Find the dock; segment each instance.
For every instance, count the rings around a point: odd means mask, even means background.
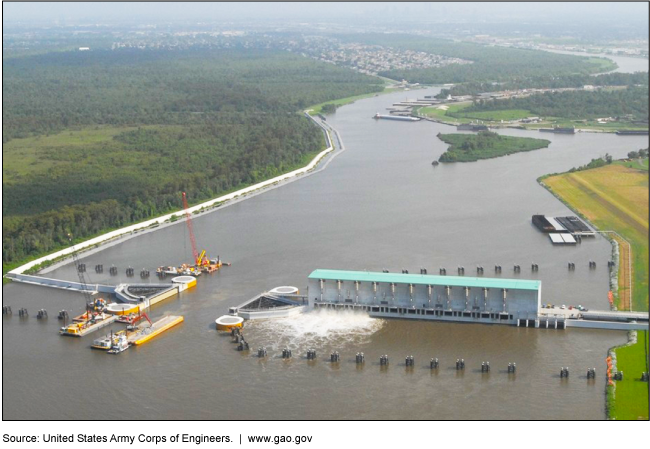
[[[175,316],[169,315],[155,322],[149,327],[142,328],[141,330],[131,333],[128,337],[128,342],[132,345],[140,345],[145,343],[162,333],[177,325],[184,321],[184,316]]]

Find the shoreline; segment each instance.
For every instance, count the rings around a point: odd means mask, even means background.
[[[229,206],[307,176],[317,173],[324,169],[334,157],[344,151],[344,147],[338,131],[327,124],[320,123],[306,111],[303,111],[304,115],[311,120],[324,132],[327,147],[315,156],[306,166],[230,193],[201,203],[188,208],[187,212],[197,215],[213,212],[221,208]],[[20,274],[39,265],[50,262],[47,266],[40,268],[36,272],[47,272],[66,264],[74,249],[78,252],[88,252],[92,254],[140,235],[183,222],[185,208],[177,211],[108,232],[80,243],[49,254],[28,262],[7,272],[2,278],[11,279],[12,275]],[[329,158],[323,166],[314,171],[321,161],[337,149],[329,133],[334,133],[339,143],[340,151]]]

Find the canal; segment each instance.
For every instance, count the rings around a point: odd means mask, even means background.
[[[3,285],[3,301],[15,310],[25,306],[32,315],[28,320],[3,316],[3,407],[5,419],[559,419],[601,419],[605,417],[605,358],[608,347],[626,342],[626,332],[570,329],[563,331],[485,325],[376,320],[364,316],[321,312],[283,320],[249,323],[243,331],[252,348],[267,346],[269,359],[257,359],[256,352],[238,353],[229,337],[215,332],[214,320],[232,307],[260,292],[283,284],[305,288],[308,274],[315,268],[417,272],[421,266],[435,274],[440,266],[452,273],[461,264],[470,276],[477,265],[484,265],[486,277],[495,263],[504,267],[501,277],[541,278],[543,302],[607,308],[609,242],[598,236],[573,247],[555,247],[531,223],[532,214],[567,215],[572,213],[535,181],[542,174],[565,171],[608,153],[618,158],[647,145],[647,137],[589,133],[538,136],[552,141],[550,148],[472,163],[431,165],[447,148],[435,135],[456,131],[453,127],[424,121],[411,123],[370,119],[395,101],[436,93],[438,88],[372,97],[341,108],[326,120],[339,131],[347,149],[319,173],[193,220],[199,247],[233,265],[199,279],[198,287],[152,308],[152,319],[167,313],[185,315],[185,322],[149,343],[116,356],[89,350],[93,336],[80,339],[58,337],[57,310],[83,311],[84,300],[80,294],[19,284]],[[88,273],[93,283],[117,283],[137,279],[138,270],[188,261],[192,254],[185,223],[180,223],[125,241],[82,259],[88,267],[103,263],[105,274]],[[47,276],[75,280],[77,275],[69,264],[52,270]],[[540,133],[519,130],[498,130],[502,134],[537,137]],[[294,359],[285,362],[278,357],[283,347],[293,348]],[[42,323],[33,317],[39,308],[47,308],[50,319]],[[309,363],[302,358],[310,347],[318,352],[317,362]],[[456,358],[464,358],[468,367],[461,374],[453,368]],[[354,362],[356,352],[365,352],[366,365],[358,369]],[[440,359],[440,369],[433,374],[427,367],[432,356]],[[585,373],[592,366],[600,373],[594,382],[587,382]],[[415,356],[415,367],[409,371],[403,366],[405,355]],[[381,371],[378,357],[389,354],[390,368]],[[338,366],[328,363],[330,351],[342,354]],[[572,369],[569,381],[558,377],[562,366]],[[481,361],[491,361],[492,373],[480,373]],[[505,372],[509,362],[518,364],[515,377]],[[120,275],[111,278],[107,266],[118,265]],[[128,265],[135,267],[136,279],[123,275]],[[597,270],[588,270],[588,260],[599,261]],[[512,273],[512,264],[522,265],[521,274]],[[567,261],[576,262],[576,271],[567,271]],[[532,262],[539,264],[539,272],[529,271]]]

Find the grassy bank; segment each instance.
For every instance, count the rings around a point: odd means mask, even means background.
[[[485,131],[477,134],[439,134],[437,138],[450,145],[449,149],[439,158],[440,162],[471,162],[483,159],[493,158],[525,151],[529,151],[546,147],[550,144],[549,140],[506,136],[503,136],[489,131]]]
[[[551,176],[544,179],[544,184],[560,197],[569,207],[586,218],[601,230],[614,230],[630,242],[632,253],[632,309],[639,311],[648,311],[648,158],[643,161],[618,161],[606,166],[588,170]],[[608,386],[608,416],[613,419],[648,419],[648,384],[638,380],[642,372],[647,370],[647,332],[638,332],[638,340],[636,344],[614,349],[617,356],[617,369],[625,373],[625,380],[616,383],[615,391]],[[625,292],[628,276],[619,271],[619,289]],[[619,295],[619,301],[625,300],[626,295]],[[626,267],[622,260],[620,267]],[[626,305],[618,303],[619,308]]]
[[[629,420],[648,419],[648,410],[649,406],[648,399],[648,382],[640,382],[641,373],[648,370],[648,331],[637,331],[637,343],[627,346],[623,346],[615,349],[617,364],[617,371],[624,371],[624,380],[616,383],[615,392],[608,387],[608,411],[610,419],[623,420]]]
[[[625,238],[632,245],[632,272],[633,286],[632,309],[642,311],[648,310],[648,171],[628,167],[619,162],[601,168],[552,176],[544,179],[544,183],[573,209],[585,217],[601,230],[613,230]],[[618,279],[622,284],[625,279]]]
[[[325,102],[315,105],[306,108],[309,114],[313,116],[322,113],[322,109],[324,105],[329,104],[333,104],[338,107],[355,102],[355,101],[383,94],[391,93],[396,92],[396,89],[387,87],[385,84],[383,90],[378,91],[365,94],[352,96],[335,100]],[[386,78],[380,78],[387,83]]]
[[[513,125],[520,125],[528,129],[548,128],[553,126],[564,127],[574,127],[580,129],[607,132],[615,132],[621,130],[644,130],[648,129],[647,123],[635,123],[629,120],[623,120],[602,123],[593,118],[587,119],[577,115],[568,115],[567,117],[543,116],[541,122],[533,124],[520,124],[519,120],[535,116],[541,116],[538,112],[520,108],[488,110],[484,111],[467,111],[473,106],[473,102],[461,102],[414,109],[419,115],[452,125],[481,121],[488,125],[497,126],[512,122]]]

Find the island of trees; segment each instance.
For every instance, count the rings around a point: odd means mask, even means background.
[[[483,131],[476,134],[438,134],[438,138],[451,146],[439,159],[440,162],[471,162],[483,159],[493,158],[520,152],[533,150],[548,147],[550,141],[544,139],[524,138],[520,137],[504,136],[488,131]]]

